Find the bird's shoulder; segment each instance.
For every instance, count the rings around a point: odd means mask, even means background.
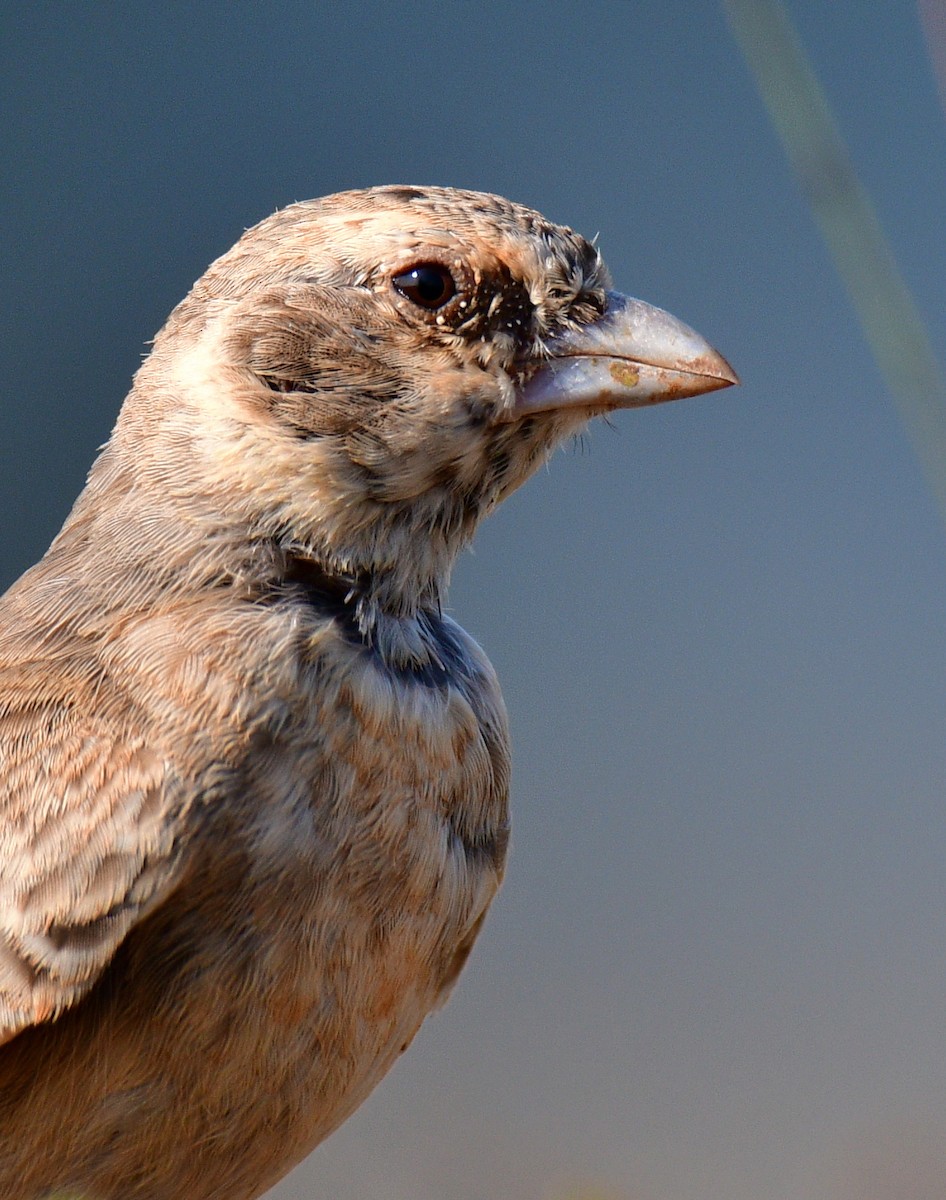
[[[53,1018],[86,994],[131,927],[173,888],[183,847],[181,821],[188,803],[188,793],[170,760],[117,715],[124,701],[111,682],[76,662],[47,663],[40,657],[30,662],[0,662],[0,1044],[25,1026]]]
[[[249,720],[240,708],[247,685],[236,642],[243,633],[217,604],[156,598],[147,604],[130,602],[119,576],[113,592],[90,590],[51,555],[26,574],[0,600],[0,1044],[27,1026],[55,1018],[89,992],[131,929],[172,893],[181,880],[192,849],[206,832],[203,816],[231,787]]]
[[[505,713],[495,674],[477,643],[446,615],[425,614],[420,635],[429,653],[420,662],[392,664],[339,613],[296,593],[247,600],[231,588],[140,605],[87,602],[47,565],[30,573],[0,601],[0,1042],[27,1026],[53,1018],[87,994],[133,926],[173,892],[196,855],[225,829],[257,847],[273,844],[278,855],[363,837],[379,804],[412,805],[421,778],[435,779],[431,802],[462,877],[462,862],[478,856],[490,876],[500,871],[506,841],[509,758]],[[320,839],[298,839],[300,812],[320,825]],[[331,828],[330,801],[343,795],[346,828]],[[428,846],[411,848],[415,861],[427,861]]]

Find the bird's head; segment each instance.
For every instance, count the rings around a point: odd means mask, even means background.
[[[402,617],[439,601],[457,551],[469,540],[479,519],[534,472],[553,448],[597,413],[709,391],[737,381],[729,366],[702,339],[666,313],[610,291],[607,271],[595,246],[569,229],[497,196],[441,188],[383,187],[292,205],[261,222],[209,268],[161,331],[119,422],[112,445],[140,456],[142,439],[153,445],[147,461],[165,493],[256,540],[268,539],[311,557],[329,574],[354,581],[376,607]]]

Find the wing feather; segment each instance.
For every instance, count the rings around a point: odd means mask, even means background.
[[[139,740],[113,734],[106,725],[76,714],[89,709],[75,693],[55,700],[36,697],[0,671],[0,1022],[0,1044],[30,1025],[54,1018],[86,994],[112,958],[130,927],[173,887],[180,851],[173,818],[178,787],[171,764]],[[35,663],[28,674],[35,679]]]

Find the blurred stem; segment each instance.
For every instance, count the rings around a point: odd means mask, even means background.
[[[938,90],[941,106],[946,114],[946,10],[942,0],[919,0],[918,9]]]
[[[922,319],[897,266],[867,192],[857,176],[833,117],[827,100],[780,0],[724,0],[730,24],[753,74],[763,100],[842,279],[883,377],[894,399],[926,477],[946,522],[946,386]]]

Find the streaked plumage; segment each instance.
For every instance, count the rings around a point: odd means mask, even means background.
[[[31,1200],[57,1188],[96,1200],[251,1200],[276,1181],[359,1104],[450,990],[501,880],[508,830],[508,734],[498,683],[481,649],[441,610],[451,566],[482,518],[595,412],[723,387],[735,377],[705,343],[668,316],[612,294],[598,252],[581,237],[501,198],[445,189],[387,187],[295,205],[260,223],[204,274],[158,336],[70,518],[44,558],[0,600],[0,1042],[0,1196]]]

